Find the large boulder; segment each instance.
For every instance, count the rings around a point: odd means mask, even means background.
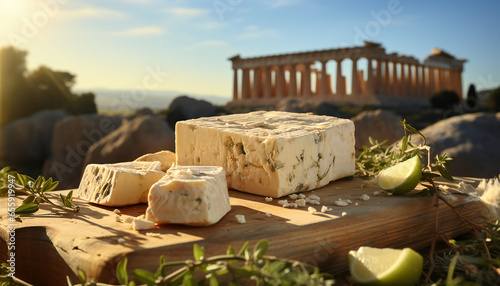
[[[199,100],[186,96],[179,96],[174,99],[171,103],[168,109],[167,121],[170,127],[174,128],[176,122],[178,121],[197,118],[203,117],[207,117],[216,115],[216,107],[208,101],[203,100]]]
[[[427,138],[427,145],[431,146],[432,155],[439,154],[446,154],[454,160],[447,167],[451,175],[458,176],[466,176],[484,178],[490,178],[500,174],[500,152],[497,150],[500,145],[500,138],[499,134],[500,126],[500,113],[475,113],[456,116],[442,120],[421,130],[422,134]],[[422,140],[420,136],[412,136],[412,143],[421,144]]]
[[[120,126],[122,121],[121,117],[115,116],[93,115],[71,116],[59,121],[55,124],[52,137],[51,151],[52,157],[45,162],[42,173],[46,177],[51,177],[60,182],[59,189],[66,189],[78,187],[82,172],[83,161],[90,147],[111,132]]]
[[[387,139],[388,141],[386,144],[390,145],[400,139],[404,136],[404,128],[398,124],[402,121],[402,117],[390,111],[378,109],[374,111],[365,111],[352,118],[355,125],[355,132],[356,148],[362,148],[362,146],[372,146],[369,142],[369,137],[376,139],[380,142]]]
[[[124,121],[120,127],[113,131],[91,146],[84,160],[84,165],[92,163],[112,163],[132,161],[147,153],[152,153],[163,150],[175,151],[175,135],[173,131],[164,120],[154,115],[143,115],[135,118],[129,121]]]
[[[53,129],[56,122],[68,116],[67,112],[60,110],[43,110],[29,117],[15,120],[4,126],[0,131],[0,161],[5,161],[15,166],[18,163],[24,164],[32,162],[42,164],[50,155],[50,149]]]

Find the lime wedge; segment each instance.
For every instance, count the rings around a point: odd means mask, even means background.
[[[421,162],[418,156],[415,156],[405,161],[391,167],[381,171],[379,175],[379,187],[383,190],[389,191],[396,194],[403,194],[407,193],[411,191],[417,186],[422,174],[422,169]]]
[[[423,258],[421,255],[410,248],[399,249],[383,248],[375,248],[363,246],[356,251],[349,251],[350,275],[358,283],[364,285],[393,285],[398,286],[413,285],[417,283],[422,273],[423,265]]]

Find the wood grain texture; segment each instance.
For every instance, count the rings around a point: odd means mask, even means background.
[[[321,205],[314,206],[319,211],[323,205],[333,209],[326,213],[310,214],[306,208],[289,209],[279,206],[276,199],[269,203],[259,196],[230,190],[232,210],[216,225],[205,227],[193,227],[178,225],[163,225],[148,231],[133,231],[126,225],[115,220],[114,208],[87,204],[75,198],[75,202],[82,207],[78,214],[53,212],[50,207],[43,206],[40,211],[30,217],[23,217],[16,227],[16,271],[19,277],[37,285],[66,285],[66,274],[76,281],[74,273],[78,267],[85,270],[88,276],[95,278],[100,282],[115,283],[115,264],[124,257],[128,256],[128,269],[142,268],[153,271],[157,268],[160,255],[164,255],[168,261],[192,259],[192,243],[197,243],[205,248],[207,256],[225,253],[229,244],[238,250],[246,240],[253,246],[259,239],[267,239],[270,244],[268,254],[280,257],[300,260],[318,266],[325,272],[338,273],[347,270],[347,251],[363,246],[422,249],[430,244],[433,238],[435,210],[431,197],[389,196],[384,192],[374,196],[379,187],[358,178],[352,180],[340,180],[311,192],[321,197]],[[439,229],[451,238],[471,230],[468,226],[460,222],[452,210],[441,203],[439,209]],[[450,201],[468,219],[479,223],[494,219],[480,202],[463,204],[463,196],[456,195],[457,201]],[[8,238],[8,218],[6,214],[7,202],[3,197],[0,209],[3,216],[0,234],[5,243]],[[120,208],[123,217],[143,215],[147,206],[143,204]],[[338,207],[333,202],[339,199],[350,199],[353,203],[346,207]],[[239,224],[235,217],[236,213],[245,215],[247,223]],[[0,259],[6,258],[6,244],[2,242]],[[456,192],[456,183],[445,183],[451,192]],[[477,184],[478,180],[471,178],[461,178],[469,183]],[[370,195],[370,200],[364,201],[359,198],[364,194]],[[160,236],[151,236],[147,233],[154,233]],[[18,198],[19,205],[22,198]],[[122,237],[125,241],[120,243]]]

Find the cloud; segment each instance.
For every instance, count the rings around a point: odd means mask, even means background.
[[[239,39],[254,39],[266,37],[277,36],[278,32],[272,29],[261,29],[257,26],[247,26],[246,31],[238,36]]]
[[[152,0],[124,0],[125,2],[135,4],[150,4],[154,1]]]
[[[199,28],[200,28],[204,30],[212,30],[217,29],[222,27],[227,26],[227,23],[222,21],[210,21],[199,24]]]
[[[227,42],[219,40],[208,40],[206,41],[200,42],[190,46],[186,47],[186,50],[193,50],[206,47],[218,47],[227,46]]]
[[[61,10],[61,16],[67,18],[71,19],[88,18],[122,18],[128,15],[120,11],[99,7],[87,7],[78,9],[70,10]]]
[[[190,8],[182,7],[173,7],[175,8],[170,8],[166,10],[167,13],[177,17],[190,18],[195,17],[206,14],[210,11],[203,9]]]
[[[115,33],[116,36],[129,37],[136,37],[145,36],[160,35],[164,34],[164,32],[162,28],[157,26],[147,26],[145,27],[138,27],[129,29]]]

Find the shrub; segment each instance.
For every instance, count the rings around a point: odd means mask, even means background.
[[[460,99],[459,95],[454,91],[444,90],[433,95],[430,100],[433,107],[442,109],[446,109],[451,108],[455,105],[459,103],[460,103]]]

